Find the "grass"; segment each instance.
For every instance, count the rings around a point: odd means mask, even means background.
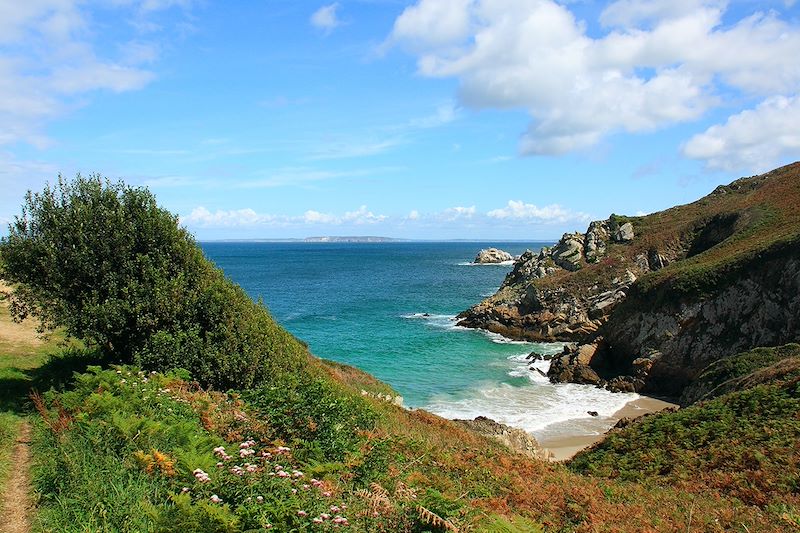
[[[0,412],[0,495],[3,492],[11,464],[11,458],[20,420],[16,415],[6,412]]]
[[[776,347],[762,347],[723,358],[710,364],[684,391],[681,400],[682,405],[688,405],[697,401],[711,399],[747,386],[757,380],[761,382],[775,382],[800,375],[800,345],[794,343]]]
[[[667,483],[693,493],[716,491],[770,512],[781,506],[796,516],[800,506],[800,450],[797,446],[800,439],[800,381],[796,379],[778,385],[762,385],[729,394],[674,412],[648,417],[639,423],[610,435],[598,445],[577,455],[569,464],[572,471],[597,477],[662,485]]]

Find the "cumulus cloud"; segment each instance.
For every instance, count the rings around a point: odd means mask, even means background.
[[[518,146],[522,154],[556,155],[591,147],[613,132],[648,132],[674,124],[693,121],[728,98],[768,97],[777,94],[795,94],[800,87],[800,26],[781,20],[776,12],[759,12],[730,21],[726,2],[719,0],[619,0],[608,5],[599,19],[606,29],[602,35],[592,37],[567,6],[552,0],[418,0],[397,18],[388,42],[416,54],[419,73],[423,76],[458,79],[460,103],[471,108],[523,109],[532,119]]]
[[[777,96],[765,100],[753,109],[749,109],[729,117],[724,124],[712,126],[705,131],[692,137],[683,147],[683,154],[690,158],[704,160],[710,168],[724,170],[748,169],[757,172],[769,170],[775,163],[788,158],[796,157],[800,152],[800,96],[789,97]]]
[[[489,218],[505,220],[526,221],[549,223],[561,223],[571,221],[587,221],[591,218],[583,213],[576,213],[564,208],[557,204],[553,204],[541,207],[521,201],[510,200],[505,207],[492,210],[486,213]]]
[[[386,220],[388,217],[384,215],[376,215],[372,212],[368,210],[366,205],[362,205],[357,210],[350,212],[346,212],[342,218],[342,222],[348,222],[361,225],[362,224],[372,224]]]
[[[338,18],[337,13],[339,6],[338,2],[327,5],[321,7],[311,15],[310,20],[311,25],[326,32],[330,32],[342,24]]]
[[[68,112],[75,107],[86,103],[86,95],[94,91],[126,92],[142,88],[154,79],[154,73],[142,66],[157,59],[158,45],[137,36],[111,36],[111,47],[106,40],[103,47],[96,45],[103,28],[93,27],[86,3],[78,0],[40,0],[33,2],[0,2],[0,85],[0,143],[25,142],[42,148],[49,142],[41,132],[47,122]],[[190,0],[130,0],[111,4],[122,17],[129,16],[142,20],[153,12],[176,6],[188,7]]]
[[[476,208],[474,205],[469,207],[459,206],[453,207],[445,209],[440,215],[440,218],[448,221],[452,221],[460,219],[468,219],[474,217],[476,213]]]
[[[203,227],[226,227],[249,226],[268,224],[276,221],[276,217],[269,215],[262,215],[249,208],[234,210],[219,210],[212,212],[206,208],[201,206],[193,209],[189,215],[180,218],[180,222],[185,225]]]
[[[213,212],[202,206],[196,207],[187,215],[180,217],[180,222],[188,227],[211,228],[242,227],[296,227],[306,225],[357,225],[374,224],[386,221],[389,217],[385,215],[377,215],[368,209],[366,205],[362,205],[358,209],[339,215],[312,210],[307,211],[301,215],[297,216],[266,214],[259,213],[251,208],[232,210],[217,210]]]

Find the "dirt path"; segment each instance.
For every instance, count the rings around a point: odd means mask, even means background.
[[[19,432],[11,459],[11,468],[6,483],[6,489],[2,497],[2,523],[0,523],[0,533],[29,533],[30,527],[31,495],[32,491],[30,479],[30,439],[31,429],[26,420],[19,425]]]

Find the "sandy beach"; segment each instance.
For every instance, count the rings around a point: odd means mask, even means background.
[[[603,439],[605,435],[606,428],[611,427],[619,420],[625,417],[634,418],[645,414],[657,412],[667,408],[675,406],[675,404],[654,398],[643,396],[628,403],[609,418],[599,418],[591,423],[597,433],[562,437],[540,441],[540,445],[551,452],[553,461],[563,461],[570,458],[580,451]]]

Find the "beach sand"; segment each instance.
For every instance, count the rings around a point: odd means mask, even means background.
[[[590,434],[561,437],[539,441],[540,445],[551,452],[553,461],[563,461],[570,458],[580,451],[602,440],[608,427],[612,427],[619,420],[624,417],[633,418],[646,414],[657,412],[676,405],[671,403],[654,398],[643,396],[628,403],[609,418],[598,419],[590,425],[595,426],[596,434]]]

